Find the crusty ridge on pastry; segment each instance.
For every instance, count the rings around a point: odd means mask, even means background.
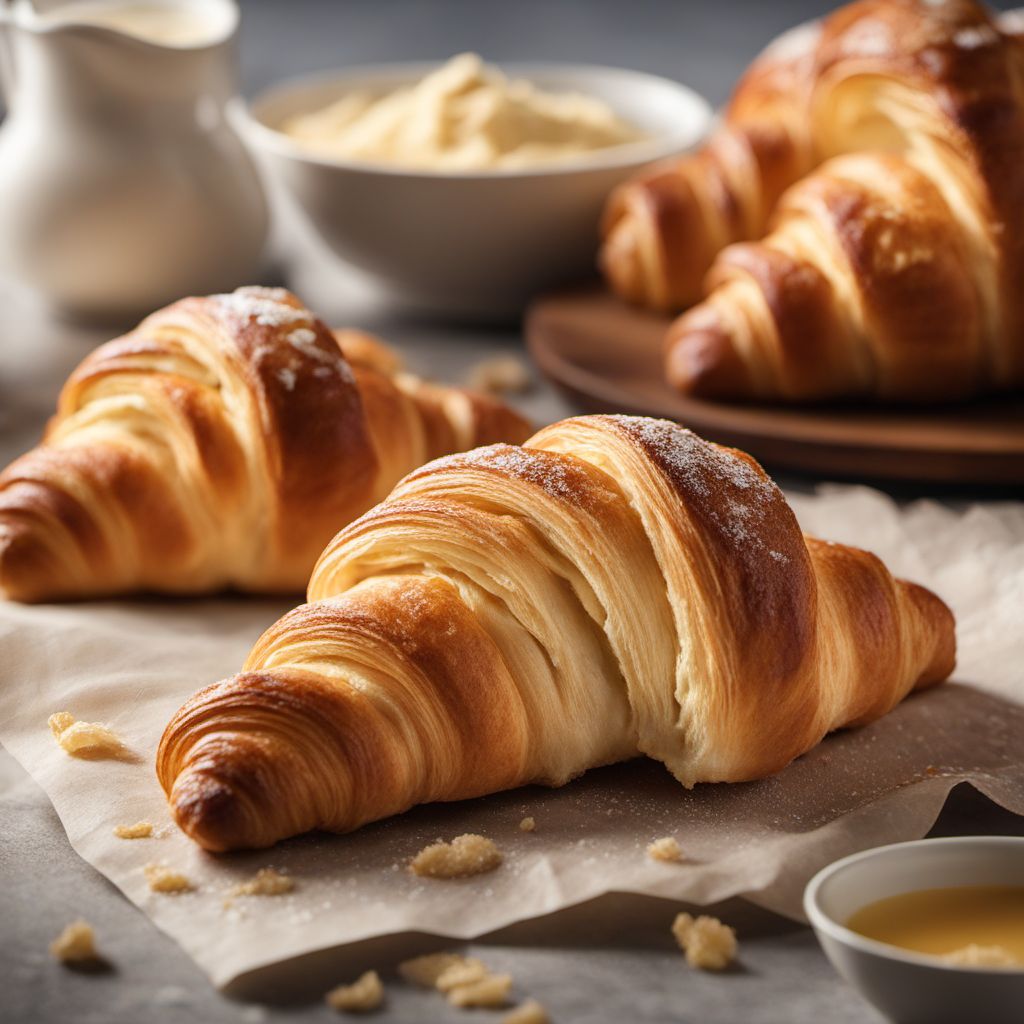
[[[42,443],[0,473],[0,596],[29,601],[141,591],[196,593],[229,588],[266,592],[302,590],[321,547],[338,529],[381,499],[406,472],[440,454],[498,440],[519,440],[528,434],[525,420],[498,402],[462,391],[428,384],[389,365],[389,350],[368,336],[339,331],[341,345],[351,344],[354,359],[347,361],[332,333],[284,289],[246,288],[231,294],[184,299],[150,316],[133,331],[95,350],[68,379]]]
[[[640,418],[597,416],[569,419],[540,431],[522,447],[495,445],[436,461],[405,478],[386,500],[341,532],[323,553],[311,579],[308,602],[285,616],[258,641],[241,673],[199,692],[174,716],[161,741],[156,766],[176,820],[198,842],[212,850],[263,846],[314,827],[343,832],[423,802],[466,798],[532,782],[562,784],[591,767],[645,754],[662,761],[682,783],[754,779],[778,770],[834,729],[871,720],[887,712],[912,689],[938,683],[954,663],[954,620],[945,605],[926,589],[893,579],[879,559],[863,551],[804,537],[781,492],[749,456],[704,441],[674,423]]]
[[[721,127],[702,151],[622,186],[609,203],[603,262],[611,286],[631,300],[668,310],[698,304],[671,328],[666,355],[669,379],[683,392],[712,398],[810,400],[851,396],[931,402],[1024,387],[1024,58],[1018,21],[992,17],[974,0],[862,0],[783,37],[763,54],[740,84]]]

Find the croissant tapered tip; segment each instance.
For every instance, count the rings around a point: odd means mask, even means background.
[[[25,603],[33,603],[44,599],[52,593],[54,584],[53,567],[47,564],[46,550],[40,543],[29,525],[16,519],[0,518],[0,598]]]
[[[638,226],[635,217],[624,211],[613,217],[609,216],[609,221],[599,258],[600,269],[614,292],[629,302],[645,305],[651,301],[642,260]]]
[[[176,780],[168,796],[170,808],[176,823],[192,839],[209,852],[224,852],[239,845],[239,833],[244,827],[244,816],[240,799],[232,787],[214,776],[199,770],[186,769]],[[247,846],[259,844],[242,843]]]
[[[898,581],[924,621],[931,625],[932,656],[925,665],[914,685],[914,689],[923,689],[941,683],[952,674],[956,666],[956,636],[954,615],[944,601],[925,587],[906,581]]]
[[[666,342],[665,367],[669,382],[682,393],[696,397],[714,399],[753,398],[754,387],[745,364],[738,352],[731,334],[714,307],[697,309],[678,318],[670,329]]]

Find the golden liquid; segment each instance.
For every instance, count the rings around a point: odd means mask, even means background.
[[[1002,947],[1024,965],[1024,886],[980,885],[920,890],[901,894],[870,903],[853,914],[846,923],[847,927],[866,937],[916,952],[942,956],[971,945]]]

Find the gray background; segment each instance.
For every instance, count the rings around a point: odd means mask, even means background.
[[[49,802],[8,756],[0,751],[0,971],[0,1021],[67,1021],[117,1024],[338,1019],[321,1005],[323,989],[373,966],[386,976],[395,960],[426,948],[427,940],[407,937],[373,943],[317,958],[236,987],[229,999],[214,991],[186,956],[71,851]],[[241,74],[248,94],[291,74],[377,60],[440,59],[470,48],[493,60],[544,59],[612,64],[657,72],[685,81],[719,104],[746,63],[775,32],[824,10],[814,2],[680,2],[586,0],[242,0]],[[514,974],[517,994],[541,998],[557,1022],[633,1022],[700,1021],[704,1024],[876,1021],[877,1016],[834,976],[809,931],[737,902],[718,911],[741,930],[742,967],[723,977],[690,972],[683,964],[667,930],[677,906],[652,899],[610,897],[547,919],[516,926],[469,948],[492,966]],[[103,335],[49,324],[0,293],[0,466],[33,442],[67,371]],[[517,348],[515,331],[458,330],[395,321],[386,331],[416,367],[454,380],[483,355]],[[77,915],[93,922],[112,965],[108,971],[85,975],[62,969],[46,955],[47,943]],[[963,788],[952,797],[936,831],[1024,833],[1024,824]],[[390,985],[388,1012],[368,1019],[393,1021],[498,1020],[497,1014],[448,1010],[438,998]],[[523,405],[537,420],[553,420],[570,409],[540,384]]]

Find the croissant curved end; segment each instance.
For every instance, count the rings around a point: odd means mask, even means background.
[[[649,281],[643,263],[641,247],[641,229],[635,213],[620,203],[617,208],[610,205],[606,224],[604,241],[599,254],[599,267],[614,292],[628,302],[636,304],[655,304],[655,297],[650,294]]]
[[[918,584],[898,579],[897,584],[918,610],[921,621],[932,625],[932,657],[921,671],[913,689],[923,689],[939,684],[951,676],[956,666],[956,623],[953,613],[943,600],[930,590]]]
[[[702,398],[723,399],[738,399],[754,397],[754,387],[747,368],[736,347],[731,334],[713,306],[698,307],[678,318],[672,325],[666,338],[665,357],[665,371],[670,384],[684,394]]]
[[[0,598],[25,603],[34,603],[52,598],[56,593],[70,593],[71,589],[58,578],[57,566],[48,549],[33,524],[20,517],[6,516],[0,513]]]

